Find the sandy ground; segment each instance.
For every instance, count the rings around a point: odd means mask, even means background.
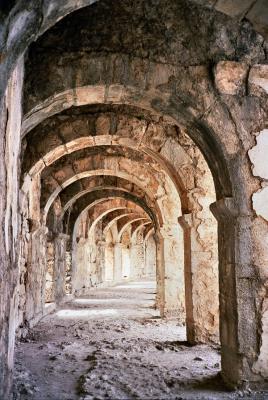
[[[268,399],[268,392],[249,393],[250,391],[228,392],[219,378],[220,362],[219,349],[204,345],[190,347],[185,340],[185,328],[177,325],[176,321],[162,321],[154,309],[155,287],[153,282],[133,282],[106,289],[92,290],[90,296],[76,299],[65,305],[54,313],[44,318],[32,331],[26,339],[17,343],[16,352],[14,400],[45,400],[152,399],[188,399],[197,400],[251,398],[260,400]]]

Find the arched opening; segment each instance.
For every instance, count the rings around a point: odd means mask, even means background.
[[[1,123],[4,133],[1,146],[4,150],[3,175],[3,231],[0,238],[3,249],[4,279],[14,289],[6,291],[4,284],[0,284],[0,299],[3,309],[0,334],[3,339],[3,374],[0,393],[10,387],[8,375],[12,368],[15,328],[22,337],[51,309],[45,303],[59,305],[73,296],[84,295],[93,288],[103,290],[115,280],[139,279],[156,272],[156,304],[162,317],[175,316],[182,324],[185,320],[188,343],[205,343],[218,340],[218,306],[220,310],[221,373],[225,382],[232,387],[263,384],[268,371],[265,359],[266,327],[266,307],[267,215],[262,205],[266,190],[266,174],[258,165],[259,144],[253,136],[267,128],[266,80],[264,41],[245,20],[238,22],[212,9],[182,0],[176,3],[160,0],[160,6],[139,1],[135,8],[132,2],[100,0],[66,4],[61,13],[48,1],[44,6],[38,27],[28,23],[39,15],[38,6],[28,13],[20,3],[11,12],[6,53],[1,64],[3,87],[16,63],[1,110]],[[19,20],[28,30],[23,31],[23,39],[15,41]],[[33,39],[41,36],[18,62],[17,58]],[[117,211],[121,208],[129,211],[119,219],[119,214],[104,213]],[[22,137],[21,177],[19,186],[19,158]],[[226,10],[217,4],[215,10]],[[71,12],[80,7],[85,7],[82,11]],[[217,249],[217,229],[220,244]]]

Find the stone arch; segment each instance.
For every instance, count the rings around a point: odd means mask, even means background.
[[[155,232],[154,231],[152,227],[148,226],[148,230],[147,228],[144,232],[144,240],[146,241],[149,237],[151,235]]]
[[[48,1],[41,7],[32,4],[30,9],[26,11],[23,0],[20,0],[12,10],[8,19],[8,23],[5,24],[3,37],[7,38],[4,47],[5,61],[1,66],[1,74],[4,78],[1,85],[1,92],[4,92],[10,75],[18,60],[25,52],[30,44],[65,17],[70,14],[82,8],[92,5],[101,0],[83,0],[78,3],[71,0],[56,8],[53,0]],[[264,17],[267,16],[267,10],[263,11],[263,4],[262,0],[258,0],[255,5],[253,0],[249,4],[243,5],[237,2],[231,7],[226,6],[225,3],[218,2],[213,6],[216,10],[235,18],[243,16],[253,23],[255,29],[267,38],[267,24]],[[198,1],[199,6],[207,7],[206,1],[202,2]],[[15,22],[19,20],[19,17],[23,17],[23,24],[20,20],[20,26]],[[207,6],[211,9],[211,5]]]
[[[129,87],[117,84],[108,86],[104,85],[95,86],[91,85],[73,90],[68,90],[52,97],[41,104],[31,111],[30,115],[25,117],[24,128],[26,132],[38,124],[44,119],[61,111],[76,106],[87,104],[115,104],[130,105],[151,112],[155,115],[160,116],[164,116],[175,125],[180,121],[180,126],[184,124],[187,129],[187,133],[201,150],[207,161],[213,176],[218,197],[231,196],[232,192],[228,169],[225,165],[224,158],[228,158],[228,150],[232,151],[228,143],[216,144],[222,140],[219,133],[214,133],[211,127],[206,126],[200,122],[196,121],[189,109],[187,112],[183,110],[183,114],[175,115],[173,109],[167,105],[155,103],[163,97],[167,103],[170,96],[170,92],[161,92],[157,90],[145,92],[139,93],[139,101],[133,99],[134,95],[137,91],[141,92],[141,88]],[[167,68],[165,79],[168,81],[171,72]],[[226,119],[226,111],[219,109],[223,112],[222,119]],[[222,154],[222,149],[225,150],[226,155]],[[160,68],[156,64],[155,69]],[[34,124],[30,121],[34,118]],[[157,71],[152,71],[152,75]],[[49,108],[49,113],[45,110]]]
[[[112,157],[108,154],[107,156],[101,155],[82,155],[82,157],[77,157],[73,163],[75,165],[74,169],[69,158],[60,162],[59,166],[56,165],[46,171],[46,175],[41,175],[43,189],[47,180],[47,187],[44,197],[41,193],[41,204],[44,208],[45,214],[56,197],[63,189],[68,187],[73,182],[82,177],[98,175],[113,175],[127,179],[144,190],[150,198],[156,200],[158,204],[158,208],[166,209],[165,213],[161,213],[163,218],[176,218],[180,213],[180,201],[179,196],[171,181],[167,175],[156,167],[147,168],[145,173],[140,160],[136,161],[132,157],[131,165],[126,157],[119,156],[117,158],[116,154]],[[164,201],[168,194],[173,194],[170,198],[169,202],[173,202],[173,214],[168,209],[168,205]],[[114,167],[107,171],[107,167]],[[89,168],[93,168],[92,171],[88,171]],[[112,172],[115,168],[116,173]],[[162,189],[160,184],[162,182]]]
[[[223,198],[228,198],[234,194],[234,207],[238,209],[237,213],[233,214],[232,210],[228,211],[225,207],[223,214],[221,214],[225,219],[228,214],[230,219],[235,218],[236,222],[232,225],[240,224],[241,220],[236,219],[239,213],[248,217],[248,223],[250,219],[250,211],[245,211],[249,206],[249,196],[243,192],[246,184],[241,175],[239,176],[235,173],[237,169],[233,165],[240,163],[246,176],[248,176],[248,167],[242,159],[244,157],[240,155],[236,157],[235,164],[231,159],[238,142],[234,127],[229,121],[227,123],[228,131],[232,132],[232,136],[235,141],[230,145],[226,142],[219,131],[219,127],[215,126],[209,126],[208,119],[213,124],[211,113],[205,114],[204,121],[191,125],[188,131],[191,136],[197,144],[205,156],[213,173],[216,187],[216,191],[218,199]],[[153,102],[155,108],[159,113],[161,108],[162,114],[171,116],[173,121],[181,118],[185,121],[185,113],[183,116],[177,111],[164,104],[162,100],[157,102]],[[224,353],[225,360],[223,363],[224,376],[228,376],[227,380],[239,380],[240,375],[229,377],[228,368],[229,360],[228,351]],[[123,97],[125,99],[130,94],[123,91],[124,95],[121,97],[120,87],[117,86],[113,88],[106,88],[106,94],[109,100],[109,93],[112,93],[112,89],[117,90],[117,102],[121,102]],[[226,122],[226,111],[223,106],[219,103],[219,112],[218,117]],[[226,247],[220,247],[220,259],[224,266],[227,259],[225,255],[224,256]],[[232,302],[226,309],[226,313],[228,308],[232,309],[236,309],[236,304],[235,299],[228,299]],[[229,337],[224,337],[221,342],[230,343]],[[241,359],[240,355],[237,359],[237,366],[241,366],[241,360],[244,356]],[[221,315],[225,321],[228,321],[224,310]],[[164,93],[158,93],[157,99],[165,97]],[[235,255],[235,250],[232,244],[229,243],[230,248],[232,248],[231,252]],[[235,268],[232,268],[233,275],[229,278],[234,281]],[[220,275],[225,274],[223,265],[220,269]],[[231,180],[235,187],[235,194],[231,188]],[[241,340],[246,342],[249,340],[242,335]],[[226,230],[227,226],[221,225],[220,230]],[[235,332],[237,328],[230,328],[231,332]],[[249,300],[248,298],[243,304],[242,309]],[[253,344],[254,349],[258,347],[257,343]],[[194,120],[187,114],[190,122]],[[147,100],[147,107],[151,109],[150,105]],[[231,235],[234,239],[235,231]],[[230,236],[230,231],[225,238]],[[241,257],[236,252],[236,257]],[[240,372],[242,367],[237,367]],[[143,104],[146,104],[146,100],[143,100]],[[199,135],[201,128],[203,133]],[[152,100],[154,96],[150,93]],[[228,136],[229,144],[231,138]],[[226,307],[227,302],[222,305]],[[218,144],[215,146],[215,139]],[[246,358],[251,356],[246,354]],[[213,156],[215,161],[212,162]],[[241,188],[242,192],[238,193]],[[106,101],[101,97],[102,101]],[[217,161],[215,158],[217,153]],[[238,182],[241,178],[242,182]],[[76,89],[76,94],[79,92]],[[237,343],[237,338],[234,342]],[[207,143],[208,139],[210,144]]]
[[[102,140],[105,138],[103,137],[99,138]],[[110,140],[112,139],[108,138],[109,139],[108,143],[110,143]],[[96,142],[96,139],[95,140]],[[102,141],[102,143],[103,143],[103,142]],[[151,153],[150,152],[150,154],[151,154]]]
[[[82,114],[79,121],[79,116],[75,115],[75,125],[73,129],[72,124],[71,116],[64,116],[64,121],[50,118],[51,130],[48,120],[42,129],[42,124],[28,133],[25,151],[27,155],[24,159],[22,169],[24,173],[28,171],[28,174],[32,177],[64,155],[85,148],[97,146],[120,146],[144,153],[153,158],[169,175],[180,192],[182,207],[186,212],[190,210],[189,200],[187,197],[188,182],[184,176],[187,172],[186,165],[188,169],[193,168],[191,157],[187,155],[185,150],[176,137],[176,127],[162,122],[150,122],[151,117],[135,118],[135,113],[132,109],[133,116],[127,116],[126,111],[121,111],[121,121],[118,119],[118,132],[110,132],[110,127],[111,123],[108,119],[114,117],[117,110],[113,108],[103,113]],[[149,139],[153,132],[156,137],[151,145]],[[186,143],[185,136],[180,132],[181,137],[180,141]],[[135,130],[129,131],[130,124],[135,124]],[[194,144],[187,143],[187,148]],[[83,107],[79,107],[82,113]],[[156,131],[160,128],[160,134]],[[174,156],[177,152],[180,156]]]
[[[150,226],[151,229],[153,229],[150,221],[142,222],[142,220],[139,224],[139,221],[137,224],[133,224],[132,228],[131,233],[132,240],[135,240],[136,238],[136,234],[137,236],[138,231],[142,229]],[[145,238],[144,239],[145,241]]]
[[[223,338],[222,343],[226,345],[228,351],[224,354],[223,367],[226,380],[232,384],[241,383],[242,379],[253,379],[252,369],[253,359],[258,357],[259,351],[258,339],[255,333],[260,327],[258,312],[258,308],[253,300],[245,299],[242,293],[244,293],[245,279],[256,282],[258,278],[258,271],[256,274],[255,267],[257,263],[253,263],[252,256],[246,254],[241,250],[243,241],[248,243],[250,248],[258,247],[258,240],[251,235],[246,227],[251,227],[254,232],[258,232],[263,231],[256,226],[257,222],[253,220],[251,209],[250,200],[253,191],[249,189],[250,184],[247,185],[247,178],[251,183],[252,187],[256,188],[259,183],[258,178],[253,182],[247,168],[244,163],[241,168],[237,168],[246,152],[241,154],[235,160],[235,156],[229,158],[222,147],[220,140],[220,153],[224,153],[222,166],[223,165],[227,172],[229,161],[231,166],[229,173],[233,191],[222,191],[218,196],[219,203],[214,208],[215,212],[220,220],[220,230],[224,232],[224,239],[232,254],[229,259],[223,248],[223,239],[221,250],[226,256],[233,267],[231,271],[232,277],[230,284],[236,280],[236,285],[234,291],[236,300],[232,299],[229,304],[230,309],[235,309],[233,324],[229,324],[231,339],[225,337],[223,331]],[[4,51],[8,56],[3,58],[4,62],[1,66],[3,73],[3,81],[1,82],[4,88],[6,84],[9,73],[19,57],[24,51],[29,43],[35,38],[39,31],[41,22],[26,32],[26,23],[23,26],[25,34],[17,42],[18,34],[16,35],[16,26],[14,18],[10,18],[8,23],[6,29],[10,28],[11,36],[7,42],[15,38],[14,55],[11,56],[11,49]],[[248,337],[243,336],[243,332],[246,322],[243,318],[246,309],[250,310],[253,322]],[[31,18],[25,20],[28,24],[32,21],[38,21],[41,14],[35,6],[30,13]],[[224,257],[221,255],[220,259],[222,260],[221,275],[224,276],[230,271],[224,264]],[[228,361],[233,364],[235,372],[234,376],[230,376],[230,371],[228,374]],[[233,227],[232,231],[228,233],[228,228],[223,220],[227,218]],[[179,120],[175,102],[171,103],[174,108],[171,114]],[[249,291],[253,295],[249,298],[254,299],[257,290],[251,287]],[[228,282],[224,282],[222,290],[223,297],[225,296],[224,287],[228,286]],[[56,17],[52,17],[51,26],[60,16],[56,14]],[[165,108],[161,102],[158,102],[156,106],[161,109]],[[234,176],[237,169],[243,176]],[[230,196],[233,195],[234,201],[225,197]],[[198,142],[202,148],[202,138]],[[246,266],[247,274],[242,267],[242,266]],[[233,346],[228,346],[229,339]],[[18,9],[24,4],[19,3]],[[253,7],[258,6],[259,0]],[[248,348],[253,349],[249,354]],[[240,307],[236,310],[236,303]],[[263,256],[259,263],[262,264]],[[4,36],[8,38],[7,32]],[[16,17],[16,12],[12,15]],[[209,114],[209,109],[207,109],[207,114]],[[238,139],[239,134],[235,135]],[[48,1],[46,4],[52,4]],[[206,126],[206,117],[204,123]],[[234,354],[234,360],[231,358]],[[15,30],[11,29],[15,26]],[[239,128],[236,129],[241,132]],[[220,167],[218,171],[220,174]],[[47,19],[43,22],[46,23]],[[252,247],[251,240],[253,241]]]
[[[107,219],[107,217],[103,223],[103,229],[104,235],[106,231],[109,230],[114,223],[119,221],[121,219],[126,217],[132,218],[138,218],[140,220],[139,218],[145,219],[147,219],[145,215],[140,214],[142,213],[127,212],[129,213],[123,212],[119,213],[121,214],[114,215]]]
[[[119,239],[121,238],[125,230],[129,228],[133,223],[142,221],[146,220],[148,223],[148,220],[147,219],[143,217],[138,217],[136,216],[132,218],[134,219],[127,218],[129,217],[125,218],[128,220],[125,222],[123,222],[123,226],[122,226],[120,231],[119,232]]]
[[[118,213],[118,215],[126,214],[124,215],[135,213],[140,213],[140,214],[144,211],[139,207],[137,206],[132,203],[127,203],[127,201],[124,201],[118,198],[115,202],[112,198],[110,201],[104,200],[101,204],[101,201],[98,205],[91,209],[91,215],[89,210],[89,217],[92,221],[92,222],[89,228],[89,233],[96,225],[101,219],[106,218],[112,213]]]
[[[94,194],[88,193],[78,198],[74,205],[70,211],[70,216],[64,216],[64,221],[68,222],[68,226],[66,226],[67,232],[71,233],[75,229],[75,225],[78,218],[82,211],[85,211],[91,203],[104,198],[110,199],[109,198],[119,197],[133,202],[141,207],[151,219],[155,227],[159,227],[159,221],[157,215],[152,210],[145,200],[136,196],[129,192],[124,191],[117,189],[105,188],[102,190],[104,191],[100,190]]]
[[[100,195],[104,198],[106,202],[112,199],[120,199],[120,203],[123,205],[131,205],[131,208],[137,209],[137,203],[147,214],[150,210],[146,204],[143,204],[143,201],[136,198],[133,194],[124,192],[120,192],[120,190],[112,190],[108,189],[103,191]],[[83,241],[80,245],[80,241],[81,240],[77,241],[78,234],[77,230],[79,226],[80,221],[90,208],[92,209],[96,204],[98,205],[102,204],[96,199],[97,195],[93,195],[91,203],[87,198],[81,206],[80,211],[78,211],[74,220],[75,224],[73,225],[74,237],[73,235],[74,248],[74,252],[77,253],[77,249],[82,245],[83,247]],[[77,274],[76,272],[78,267],[77,262],[77,257],[78,256],[74,255],[74,286],[78,293],[81,293],[81,285],[85,285],[85,282],[87,282],[88,273],[87,269],[81,272],[81,268],[79,274],[80,278],[83,277],[83,279],[77,280]],[[121,264],[117,265],[115,263],[115,281],[120,279],[120,274]],[[97,226],[104,214],[102,211],[97,223],[94,224],[94,230],[96,226]],[[116,243],[115,245],[115,251],[114,249],[115,258],[118,257],[118,253],[116,250]],[[103,266],[102,264],[100,276],[101,274],[100,279],[102,279],[103,273]],[[82,264],[87,265],[87,262]],[[119,248],[119,249],[121,253],[121,248]],[[89,268],[93,269],[92,267]]]
[[[83,254],[83,247],[92,248],[93,253],[96,252],[100,255],[106,254],[108,259],[103,259],[98,264],[97,268],[102,270],[98,278],[108,284],[113,274],[113,280],[120,280],[121,273],[120,270],[121,266],[118,264],[121,251],[121,248],[118,242],[118,236],[117,229],[110,229],[110,225],[114,224],[119,217],[126,216],[141,216],[145,217],[146,215],[142,209],[130,202],[116,198],[115,199],[105,200],[96,204],[93,203],[83,215],[85,216],[80,219],[89,219],[89,223],[86,228],[88,233],[84,232],[83,234],[77,232],[74,242],[74,256],[73,254],[74,263],[80,265],[74,265],[74,269],[86,274],[84,280],[86,283],[89,271],[94,271],[96,261],[91,262],[90,258],[87,262],[80,263],[79,258],[75,253],[79,252]],[[98,224],[101,223],[101,240],[96,243],[95,230],[98,230]],[[74,286],[76,291],[79,290],[79,284],[74,276],[75,281]],[[88,270],[84,271],[84,265],[89,265]],[[111,236],[107,243],[107,232]],[[101,252],[96,248],[100,246]],[[79,222],[78,227],[81,225]],[[76,240],[79,237],[79,241]],[[108,276],[106,273],[108,270]]]

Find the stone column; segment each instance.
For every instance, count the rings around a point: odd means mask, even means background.
[[[66,290],[65,286],[66,282],[66,249],[67,243],[70,238],[67,234],[58,234],[55,238],[55,265],[54,269],[55,291],[55,299],[57,303],[60,303],[64,298],[66,294]]]
[[[181,323],[185,322],[185,298],[184,275],[184,259],[183,236],[183,232],[178,223],[170,226],[165,228],[161,228],[161,233],[163,240],[164,286],[165,295],[164,308],[164,315],[170,317],[176,316]]]
[[[145,266],[144,245],[143,243],[133,243],[131,244],[130,253],[131,265],[130,274],[130,278],[133,279],[138,279],[143,277],[144,276]]]
[[[151,237],[144,243],[145,263],[145,272],[144,270],[145,277],[151,278],[155,278],[156,256],[156,248],[155,241],[152,235]]]
[[[48,231],[46,227],[42,226],[31,232],[29,244],[30,248],[28,255],[27,270],[26,295],[25,315],[25,319],[30,326],[36,321],[42,317],[44,311],[45,301],[46,273],[46,251],[47,233]]]
[[[130,258],[130,249],[128,245],[124,244],[123,243],[121,248],[122,266],[122,278],[125,280],[130,278],[131,261]]]
[[[238,385],[253,378],[251,368],[257,356],[259,346],[257,333],[258,319],[256,300],[256,296],[259,278],[256,272],[253,260],[253,254],[251,233],[252,215],[240,215],[235,207],[233,198],[224,198],[211,205],[211,209],[218,221],[219,243],[219,271],[220,293],[220,334],[222,354],[222,373],[223,377],[229,384]]]
[[[97,266],[96,265],[97,273],[97,284],[102,284],[105,280],[105,254],[106,242],[101,240],[98,240],[96,244],[97,248],[97,254],[96,258]]]
[[[116,242],[114,246],[114,280],[115,282],[119,282],[122,281],[122,244],[118,242]]]
[[[160,311],[160,315],[163,319],[165,312],[165,283],[164,278],[165,274],[164,261],[164,253],[163,251],[164,247],[163,242],[163,238],[160,232],[158,230],[154,235],[156,246],[156,308]]]
[[[55,283],[54,278],[55,256],[55,249],[54,240],[47,240],[46,259],[46,276],[45,297],[45,302],[47,303],[51,303],[55,301]]]
[[[197,343],[195,324],[195,314],[196,310],[194,309],[193,300],[193,296],[192,261],[193,254],[192,253],[192,242],[191,238],[192,232],[191,233],[192,225],[192,214],[187,214],[178,218],[178,221],[183,229],[184,235],[184,268],[185,290],[185,299],[186,319],[186,323],[187,341],[192,344]]]
[[[185,288],[186,323],[187,335],[187,339],[191,344],[211,341],[218,342],[219,316],[219,300],[218,265],[213,249],[206,246],[202,246],[202,242],[199,237],[198,229],[202,227],[202,220],[200,223],[200,218],[195,218],[194,214],[185,214],[178,218],[178,220],[184,232],[184,266]]]

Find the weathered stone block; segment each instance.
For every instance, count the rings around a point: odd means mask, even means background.
[[[245,87],[246,79],[248,71],[248,66],[244,63],[240,63],[232,61],[220,61],[217,65],[215,69],[215,83],[218,90],[221,94],[232,95],[245,95]]]
[[[241,17],[248,11],[250,7],[254,2],[254,0],[242,0],[244,1],[238,0],[218,0],[215,5],[215,9],[232,17]]]
[[[110,119],[109,117],[105,115],[101,115],[97,120],[96,123],[96,134],[99,135],[109,135],[110,131]]]
[[[255,65],[250,71],[248,79],[249,91],[250,95],[255,95],[257,96],[265,94],[265,96],[268,92],[268,65]]]

